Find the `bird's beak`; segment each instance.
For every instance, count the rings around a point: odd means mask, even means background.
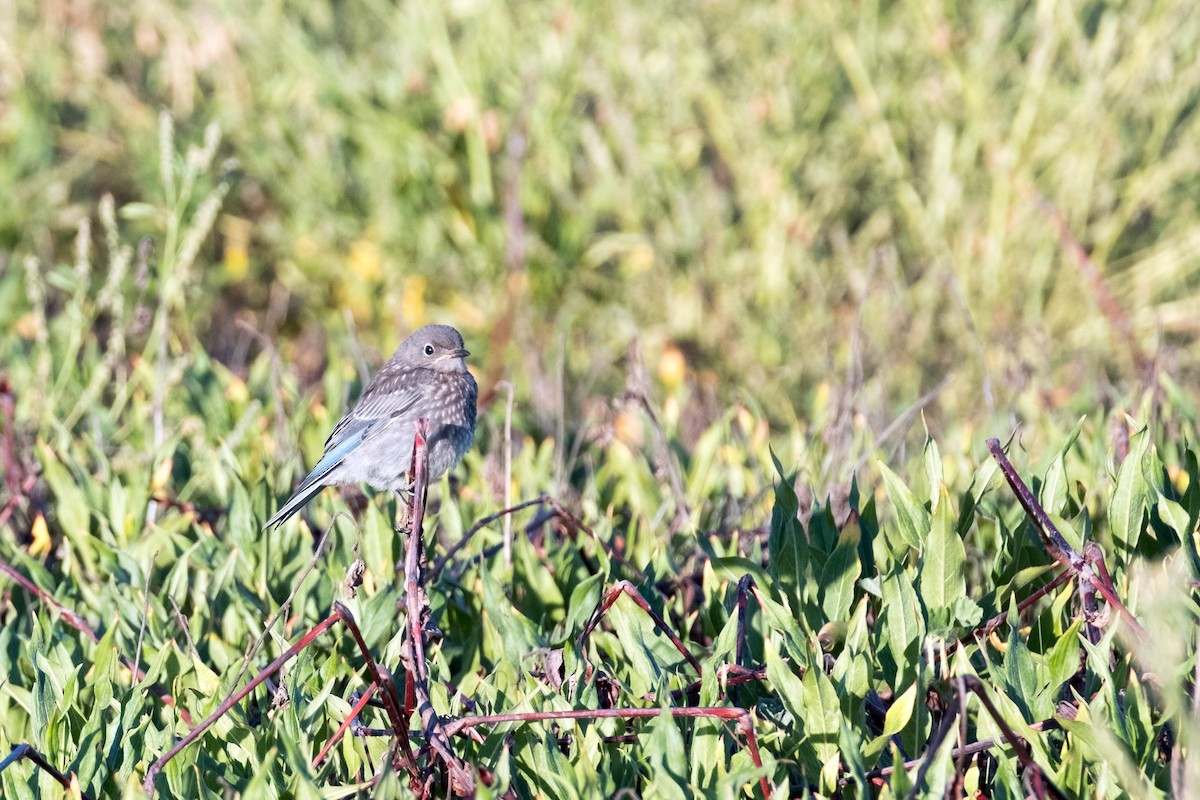
[[[453,358],[465,358],[470,355],[470,352],[464,348],[459,348],[452,351],[448,354],[448,357]]]

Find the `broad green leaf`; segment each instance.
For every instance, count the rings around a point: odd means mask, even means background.
[[[831,758],[836,755],[841,713],[837,694],[833,685],[822,669],[810,669],[805,674],[803,680],[805,713],[803,719],[805,732],[816,753],[818,762],[823,765]]]
[[[947,490],[943,486],[926,545],[922,553],[920,567],[920,583],[921,597],[930,616],[931,628],[939,623],[943,633],[953,626],[955,606],[966,592],[964,572],[965,548],[956,528]]]
[[[1049,674],[1048,689],[1052,696],[1056,696],[1060,687],[1074,676],[1080,667],[1080,649],[1079,634],[1083,624],[1082,619],[1077,619],[1061,636],[1050,651],[1045,654],[1045,662]]]
[[[861,566],[858,559],[858,548],[861,532],[857,513],[853,513],[839,534],[837,544],[827,560],[822,571],[821,584],[823,594],[822,601],[822,608],[828,620],[847,620],[853,602],[855,586],[861,571]]]
[[[893,532],[895,537],[894,546],[902,544],[914,549],[920,550],[924,542],[930,527],[930,512],[915,497],[903,481],[882,462],[877,462],[888,495],[895,509],[896,515],[896,524],[893,528],[885,529]]]
[[[882,582],[883,603],[881,616],[882,628],[882,641],[888,646],[898,671],[895,676],[888,676],[894,687],[906,686],[915,680],[920,651],[925,634],[925,622],[924,613],[907,572],[898,565]]]
[[[809,571],[808,540],[797,517],[799,505],[791,479],[785,474],[779,461],[772,452],[774,464],[779,477],[775,490],[775,502],[772,510],[768,543],[770,555],[770,569],[784,591],[794,603],[797,609],[802,607],[804,590],[808,580]]]
[[[1119,552],[1127,559],[1136,549],[1143,525],[1144,508],[1148,489],[1144,475],[1142,461],[1148,449],[1150,436],[1145,428],[1131,436],[1129,452],[1118,470],[1112,497],[1109,504],[1108,517],[1110,535]]]

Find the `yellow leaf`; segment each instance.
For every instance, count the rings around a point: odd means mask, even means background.
[[[890,737],[900,732],[911,719],[915,705],[917,687],[915,683],[897,699],[896,699],[886,713],[884,725],[884,735]]]
[[[48,532],[48,528],[43,515],[39,512],[34,520],[31,533],[32,537],[32,541],[29,547],[29,555],[41,558],[44,554],[49,554],[51,547],[51,541]]]
[[[159,464],[155,470],[152,478],[151,487],[152,492],[156,493],[165,487],[170,478],[173,464],[173,458],[169,455]]]
[[[69,785],[67,789],[66,796],[72,800],[81,800],[82,796],[82,791],[79,782],[78,777],[75,773],[71,773],[71,777]]]

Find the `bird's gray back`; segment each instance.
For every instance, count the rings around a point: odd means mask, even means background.
[[[344,441],[362,432],[362,443],[350,452],[323,482],[328,484],[367,483],[379,489],[395,491],[407,488],[416,420],[423,418],[429,422],[428,448],[430,480],[435,479],[455,464],[471,445],[475,423],[477,390],[474,378],[468,373],[448,373],[388,361],[371,380],[357,403],[336,426],[325,444],[326,453],[333,451]]]

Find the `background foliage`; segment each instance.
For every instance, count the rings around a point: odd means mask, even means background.
[[[1194,664],[1194,558],[1177,555],[1195,533],[1196,250],[1200,17],[1189,3],[800,4],[430,3],[165,4],[13,2],[0,11],[0,376],[13,388],[0,557],[104,633],[97,646],[11,583],[0,583],[0,746],[29,741],[94,795],[133,794],[146,766],[187,726],[146,687],[159,682],[199,718],[238,681],[244,652],[294,592],[251,670],[327,613],[355,556],[367,563],[366,583],[352,606],[379,660],[394,664],[399,641],[389,501],[326,493],[307,522],[268,538],[257,532],[370,372],[408,331],[431,320],[462,328],[487,397],[477,448],[438,494],[435,556],[475,521],[505,505],[502,380],[515,386],[512,499],[555,495],[642,574],[609,560],[604,547],[542,523],[517,536],[513,557],[468,561],[499,541],[499,523],[473,539],[431,592],[445,639],[434,662],[451,713],[596,706],[602,687],[582,677],[585,654],[620,684],[622,705],[690,683],[689,669],[625,600],[582,650],[572,644],[605,585],[632,579],[701,656],[707,676],[728,662],[737,579],[749,571],[774,605],[753,615],[747,649],[769,678],[738,695],[754,711],[772,778],[782,791],[833,793],[840,759],[852,793],[867,772],[919,754],[934,723],[923,692],[958,671],[980,674],[1014,726],[1052,718],[1059,700],[1076,703],[1083,722],[1029,735],[1036,758],[1069,793],[1150,797],[1196,785],[1171,753],[1194,735],[1184,679]],[[308,766],[363,684],[353,649],[338,633],[288,670],[286,706],[260,696],[170,768],[162,788],[183,797],[234,786],[248,796],[334,792],[379,760],[383,742],[348,742],[320,772]],[[582,726],[561,751],[544,725],[496,732],[470,755],[524,795],[608,794],[638,777],[644,795],[723,794],[753,782],[745,753],[711,723],[652,723],[632,746],[600,743],[621,725]],[[1020,428],[1010,453],[1065,530],[1102,544],[1120,591],[1152,635],[1154,661],[1120,638],[1082,643],[1068,586],[942,663],[926,651],[1023,600],[1050,578],[1049,562],[1004,486],[990,483],[984,440]],[[970,778],[996,797],[1021,793],[1016,757],[1002,748]],[[24,761],[0,773],[5,796],[30,797],[55,785]],[[567,684],[548,686],[536,659],[565,645]],[[139,685],[113,658],[139,656],[151,675]],[[937,796],[954,773],[946,760],[922,791]],[[996,734],[972,705],[970,739]],[[899,770],[886,791],[905,793],[912,775]],[[867,716],[868,696],[882,703],[890,723]],[[707,677],[702,702],[727,699]]]

